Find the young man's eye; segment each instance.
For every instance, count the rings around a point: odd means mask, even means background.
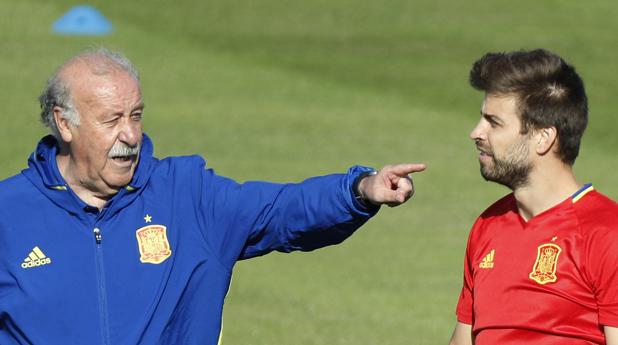
[[[489,116],[485,118],[492,128],[498,127],[501,126],[501,123],[494,118]]]

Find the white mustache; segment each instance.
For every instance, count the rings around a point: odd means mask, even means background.
[[[140,149],[139,145],[137,146],[132,147],[120,142],[119,142],[112,147],[108,154],[108,157],[111,158],[124,157],[138,155],[140,151]]]

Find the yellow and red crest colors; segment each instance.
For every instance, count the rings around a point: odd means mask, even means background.
[[[557,244],[551,243],[547,243],[539,246],[538,249],[536,261],[530,274],[529,273],[529,278],[543,285],[557,281],[556,270],[559,256],[562,250]]]
[[[150,225],[141,228],[136,231],[136,236],[138,241],[138,245],[140,253],[140,261],[143,263],[159,264],[171,256],[171,250],[169,242],[166,235],[166,227],[162,225]]]

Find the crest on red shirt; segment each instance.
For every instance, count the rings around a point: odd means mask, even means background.
[[[539,246],[536,261],[530,274],[529,273],[529,278],[543,285],[557,281],[556,271],[559,255],[562,250],[557,244],[551,243],[547,243]]]
[[[162,225],[150,225],[141,228],[136,231],[136,236],[138,241],[138,245],[140,253],[140,261],[143,263],[159,264],[171,256],[171,251],[169,242],[166,235],[166,227]]]

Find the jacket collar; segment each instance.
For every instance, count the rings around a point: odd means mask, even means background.
[[[50,134],[40,140],[35,150],[30,156],[28,160],[29,167],[22,172],[39,190],[57,204],[62,207],[73,212],[78,212],[88,207],[70,188],[60,173],[57,164],[56,157],[59,148],[57,139]],[[125,206],[133,200],[147,184],[155,165],[158,160],[153,156],[153,144],[147,135],[143,133],[142,145],[138,165],[135,170],[134,174],[130,183],[118,192],[106,205],[106,209],[117,209]]]

